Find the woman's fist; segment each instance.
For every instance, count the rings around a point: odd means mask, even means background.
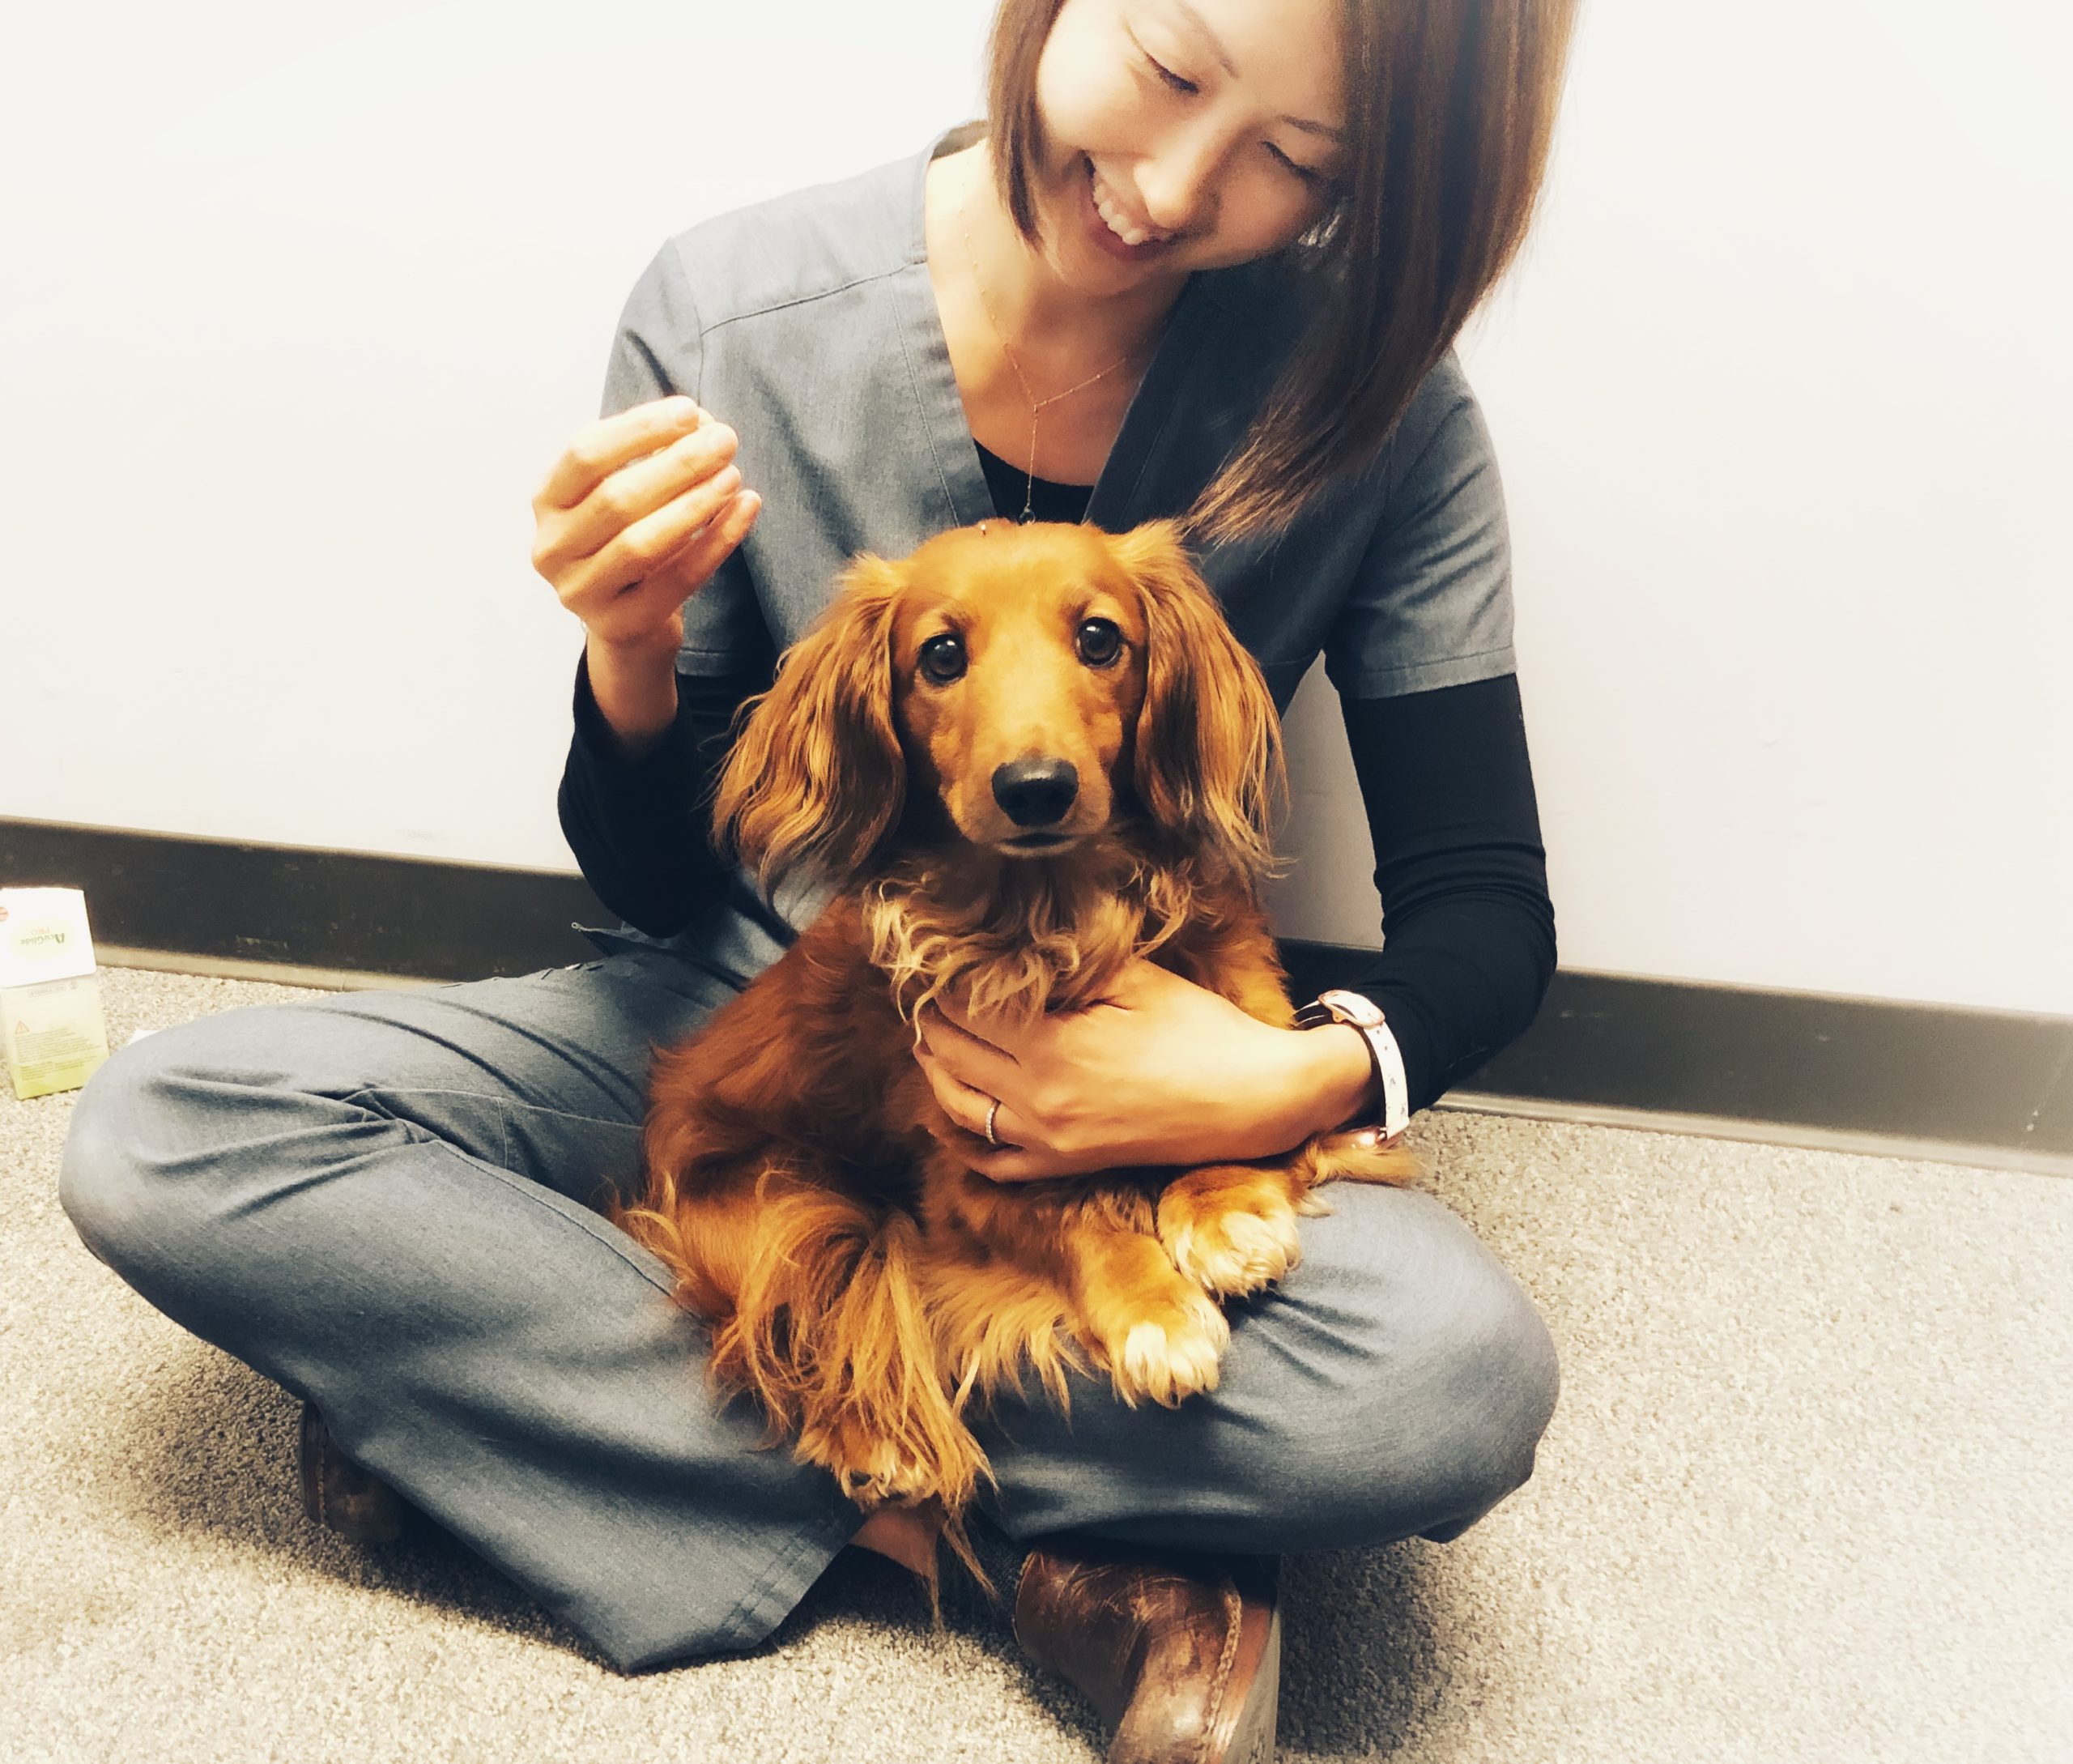
[[[673,655],[682,637],[683,606],[709,578],[751,529],[760,505],[760,496],[742,488],[735,432],[685,397],[670,397],[630,408],[588,426],[575,437],[533,500],[536,527],[533,565],[597,641],[614,650],[649,650]]]

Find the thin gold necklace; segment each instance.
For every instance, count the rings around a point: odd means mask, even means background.
[[[1018,521],[1028,522],[1033,510],[1033,484],[1039,416],[1042,409],[1094,384],[1127,362],[1134,351],[1129,351],[1099,373],[1068,389],[1041,401],[1037,400],[987,300],[966,219],[966,207],[960,204],[960,227],[982,308],[1003,353],[1014,372],[1031,407],[1032,430],[1024,508]]]

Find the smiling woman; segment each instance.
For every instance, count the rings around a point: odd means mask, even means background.
[[[1160,640],[1122,599],[1054,594],[1008,641],[929,605],[845,653],[835,704],[907,694],[917,767],[980,690],[1000,714],[964,824],[1011,850],[1011,886],[1041,888],[1088,830],[1072,819],[1146,719],[1111,693],[1131,644],[1199,663],[1189,689],[1160,695],[1153,752],[1193,755],[1206,729],[1253,752],[1320,655],[1339,691],[1373,841],[1386,947],[1348,962],[1303,1013],[1253,1014],[1134,941],[1102,999],[1019,1025],[946,1000],[903,1076],[966,1128],[968,1170],[1005,1208],[1035,1184],[1134,1165],[1228,1166],[1319,1128],[1385,1139],[1526,1027],[1554,971],[1554,927],[1512,648],[1509,549],[1491,442],[1450,343],[1520,241],[1547,151],[1572,0],[1003,0],[993,29],[987,117],[936,129],[901,160],[705,219],[667,237],[628,296],[612,343],[600,420],[575,434],[535,493],[534,566],[584,628],[560,821],[586,880],[624,923],[592,932],[604,960],[521,978],[214,1016],[118,1052],[78,1099],[60,1193],[84,1242],[168,1314],[317,1405],[307,1487],[334,1486],[343,1453],[458,1533],[628,1670],[757,1647],[851,1540],[926,1563],[928,1515],[859,1506],[817,1465],[757,1447],[756,1417],[713,1404],[694,1372],[712,1345],[607,1202],[637,1194],[654,1050],[687,1041],[813,927],[828,898],[799,875],[755,876],[713,848],[708,811],[744,718],[854,565],[1024,509],[1117,537],[1169,522],[1222,624]],[[1282,1550],[1452,1538],[1526,1481],[1556,1394],[1548,1332],[1524,1293],[1449,1208],[1414,1189],[1356,1187],[1300,1224],[1300,1261],[1267,1302],[1232,1306],[1220,1382],[1168,1409],[1088,1380],[986,1422],[990,1518],[1028,1544],[1017,1633],[1117,1723],[1112,1761],[1271,1755],[1279,1634],[1271,1561]],[[1218,761],[1117,769],[1116,815],[1205,801]],[[931,831],[885,768],[858,780],[867,820],[932,863]],[[1018,707],[1034,692],[1079,707],[1099,739],[1066,770]],[[1237,643],[1258,668],[1244,715],[1213,714]],[[811,812],[787,825],[800,851],[830,833]],[[802,740],[828,740],[833,714],[801,718]],[[912,1234],[894,1205],[865,1233]]]
[[[1575,7],[1527,0],[1005,0],[995,21],[990,94],[993,166],[1007,217],[1058,280],[1113,314],[1119,333],[1154,322],[1191,271],[1247,262],[1308,241],[1300,266],[1313,290],[1311,324],[1245,446],[1190,510],[1190,530],[1213,540],[1279,527],[1334,474],[1374,458],[1423,381],[1514,256],[1526,233],[1551,139]],[[1134,285],[1091,270],[1075,236],[1145,272]],[[1074,224],[1066,217],[1083,201],[1097,225]]]

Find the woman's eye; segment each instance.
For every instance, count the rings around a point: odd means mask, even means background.
[[[1268,151],[1274,158],[1297,178],[1313,188],[1322,188],[1333,181],[1327,173],[1303,164],[1288,156],[1278,147],[1269,142]],[[1182,94],[1194,94],[1200,89],[1198,84],[1177,75],[1159,61],[1139,44],[1135,45],[1143,60],[1170,88]]]
[[[1184,79],[1174,73],[1147,53],[1146,59],[1166,83],[1178,92],[1192,94],[1198,89],[1195,83]]]
[[[1315,185],[1322,185],[1330,181],[1326,173],[1296,162],[1277,147],[1270,144],[1270,152],[1288,170],[1305,182]]]
[[[922,671],[934,682],[945,684],[959,678],[966,671],[966,654],[961,639],[954,634],[946,633],[931,638],[922,645],[918,656]]]
[[[1077,648],[1080,658],[1090,666],[1105,666],[1114,661],[1121,650],[1122,641],[1121,629],[1111,620],[1096,618],[1083,621],[1077,633]]]

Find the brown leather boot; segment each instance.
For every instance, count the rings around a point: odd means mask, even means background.
[[[1272,1764],[1276,1733],[1281,1630],[1276,1594],[1277,1558],[1139,1554],[1075,1541],[1032,1549],[1023,1568],[1013,1618],[1015,1637],[1038,1664],[1078,1687],[1115,1730],[1108,1764]]]
[[[356,1542],[389,1542],[402,1536],[409,1509],[395,1491],[338,1452],[315,1404],[304,1401],[301,1416],[300,1459],[303,1502],[307,1516]]]

